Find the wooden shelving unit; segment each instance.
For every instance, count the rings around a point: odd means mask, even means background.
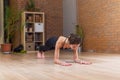
[[[23,12],[22,15],[22,25],[24,26],[22,30],[21,29],[21,34],[22,40],[21,40],[24,47],[24,50],[30,51],[34,51],[38,50],[39,45],[44,45],[45,41],[45,19],[44,12]]]

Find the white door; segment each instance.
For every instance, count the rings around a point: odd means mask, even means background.
[[[75,28],[76,30],[75,25],[77,24],[77,20],[76,16],[77,18],[76,9],[76,0],[63,0],[63,35],[66,36],[67,36],[71,33],[75,33]]]

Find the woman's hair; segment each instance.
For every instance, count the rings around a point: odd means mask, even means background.
[[[75,34],[72,33],[72,35],[71,33],[68,39],[70,44],[80,44],[81,43],[81,39],[79,35]]]

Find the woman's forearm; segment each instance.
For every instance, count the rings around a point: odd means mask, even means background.
[[[54,57],[54,61],[60,60],[59,59],[59,51],[61,51],[57,48],[55,48]]]
[[[75,49],[73,59],[76,60],[80,59],[79,58],[78,55],[78,51],[76,50]]]

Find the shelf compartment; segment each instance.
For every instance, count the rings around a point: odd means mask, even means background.
[[[43,18],[42,14],[35,14],[35,22],[43,23],[41,22],[43,22]]]
[[[34,40],[34,34],[32,33],[26,33],[26,37],[25,35],[26,40],[24,41],[29,42],[33,42]]]
[[[29,13],[30,14],[26,14],[25,20],[27,21],[25,22],[34,22],[34,15]]]
[[[32,23],[26,23],[25,32],[34,32],[34,24]]]
[[[43,33],[37,33],[39,32],[35,33],[35,42],[43,42]]]

